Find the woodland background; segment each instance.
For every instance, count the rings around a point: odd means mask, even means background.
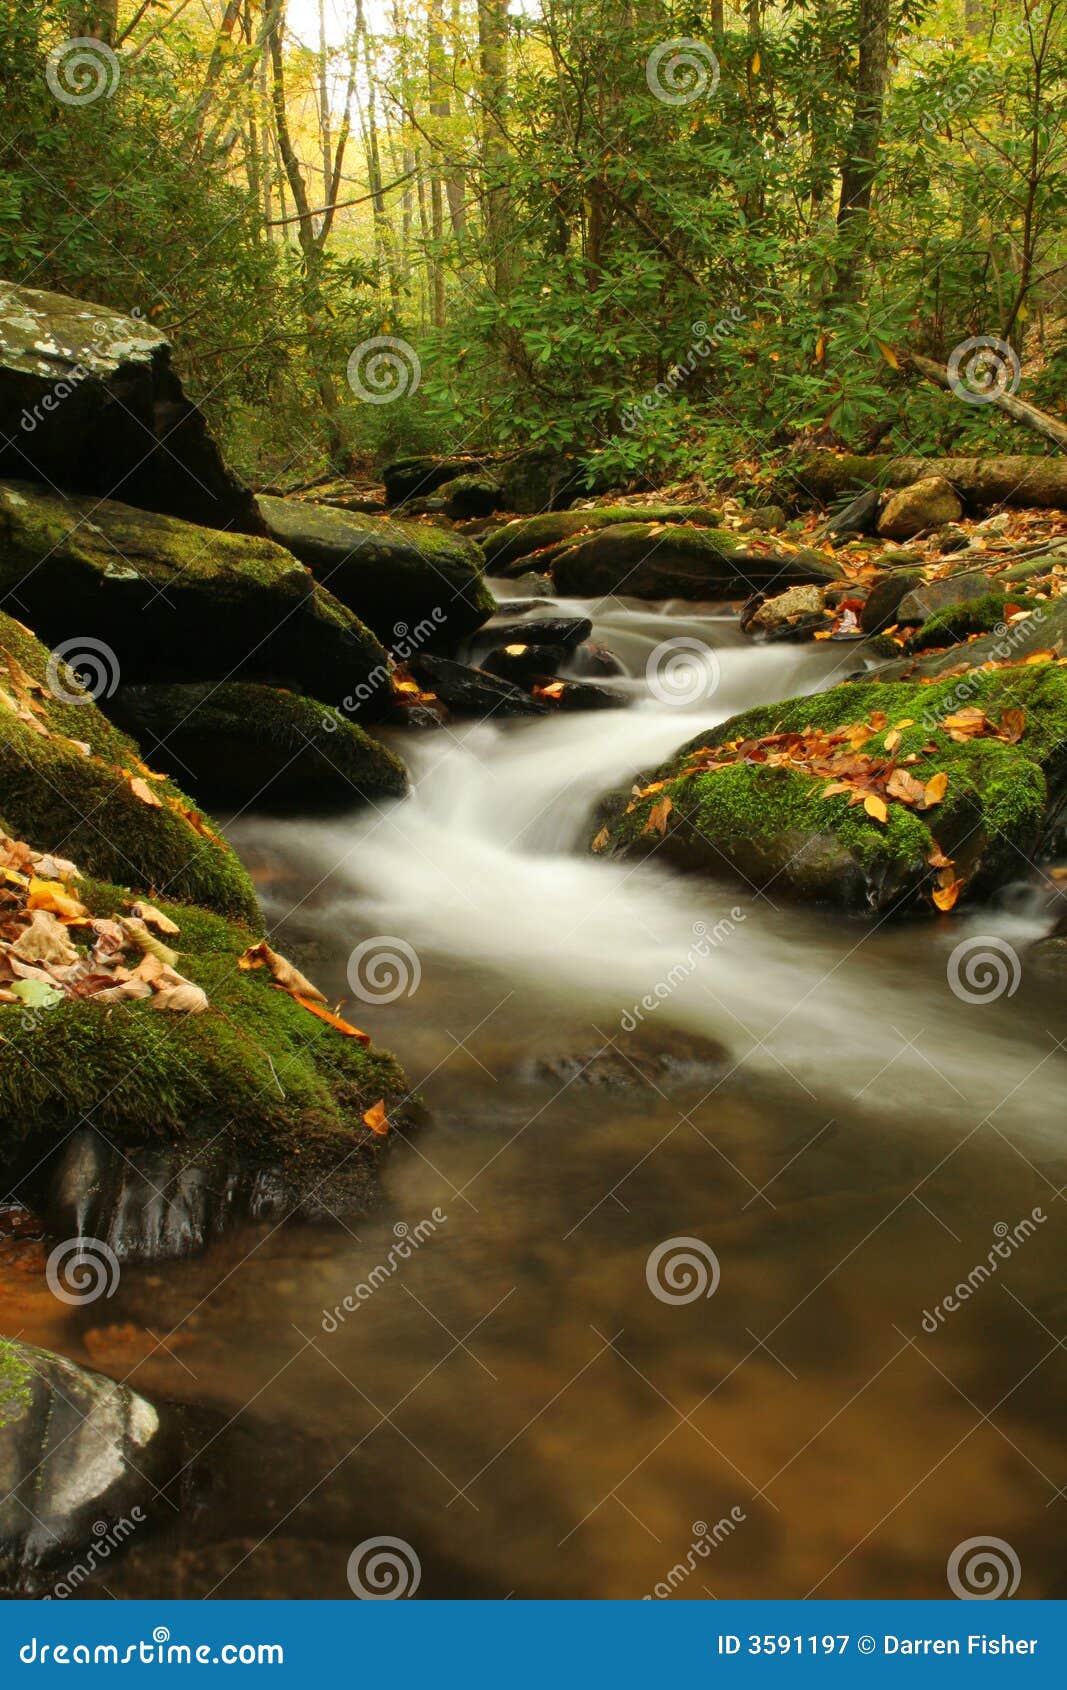
[[[610,0],[94,0],[0,3],[0,276],[140,312],[174,339],[180,367],[236,466],[261,483],[418,451],[544,443],[573,455],[594,481],[645,484],[743,469],[757,481],[777,454],[811,439],[861,449],[983,451],[1020,438],[1009,419],[905,377],[900,349],[942,360],[969,335],[999,336],[1022,360],[1021,394],[1061,417],[1065,370],[1067,1],[794,0],[736,8]],[[115,49],[122,73],[112,94],[78,106],[55,101],[46,83],[47,55],[71,36],[95,36]],[[362,403],[345,378],[352,349],[383,333],[408,341],[422,365],[419,386],[393,404]],[[650,54],[679,37],[696,42],[696,59],[666,100],[651,85]]]

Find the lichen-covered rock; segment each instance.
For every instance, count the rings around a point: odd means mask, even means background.
[[[317,579],[367,624],[390,647],[410,645],[432,648],[455,642],[480,627],[496,608],[496,602],[483,581],[481,552],[474,542],[427,524],[361,515],[309,503],[263,496],[258,505],[271,536],[309,567]]]
[[[990,575],[983,569],[958,571],[930,581],[924,581],[914,586],[900,602],[897,608],[897,621],[906,624],[921,624],[940,611],[964,601],[984,599],[993,590],[994,584]]]
[[[951,484],[941,476],[927,476],[892,494],[882,510],[878,523],[878,534],[893,540],[907,540],[929,529],[956,522],[963,513],[963,503]]]
[[[317,701],[253,682],[126,685],[104,703],[110,717],[138,740],[148,763],[170,760],[199,799],[232,806],[253,804],[259,809],[339,807],[401,796],[407,788],[405,769],[399,759],[357,725]],[[383,669],[382,686],[388,692],[388,675]]]
[[[161,1493],[181,1477],[187,1453],[177,1417],[162,1412],[128,1386],[86,1370],[51,1352],[6,1338],[0,1340],[0,1591],[9,1596],[40,1594],[53,1585],[58,1596],[73,1594],[139,1531],[148,1531],[173,1515],[174,1502]]]
[[[24,478],[29,474],[59,486],[177,515],[207,526],[262,532],[251,495],[227,469],[199,411],[185,396],[165,336],[145,321],[84,300],[0,282],[0,476]]]
[[[252,923],[258,921],[258,907],[252,883],[235,853],[215,833],[178,786],[142,766],[138,746],[107,719],[69,673],[54,665],[46,648],[22,625],[0,612],[0,805],[8,833],[39,848],[51,848],[76,861],[85,872],[125,883],[150,894],[195,901]]]
[[[816,626],[821,621],[825,608],[825,591],[815,584],[788,588],[785,592],[766,599],[743,622],[745,632],[755,632],[776,637],[807,630],[814,622]]]
[[[631,804],[619,799],[597,837],[598,850],[660,854],[686,868],[741,876],[753,887],[774,883],[777,894],[851,910],[887,914],[920,909],[931,911],[945,860],[962,884],[959,905],[988,895],[1055,848],[1062,835],[1067,794],[1067,668],[1049,662],[971,674],[962,683],[952,677],[934,685],[858,684],[745,712],[699,737],[641,784],[656,789]],[[881,717],[887,732],[900,734],[886,749],[882,730],[863,745],[864,753],[900,767],[922,783],[943,772],[948,782],[942,799],[926,809],[891,800],[884,821],[851,803],[844,790],[824,796],[830,777],[761,761],[747,752],[724,766],[687,774],[697,750],[754,741],[771,734],[834,730]],[[995,723],[1006,710],[1022,712],[1023,730],[1017,744],[987,736],[954,741],[944,721],[963,706],[980,709]],[[668,800],[662,831],[650,821],[654,807]]]
[[[736,534],[718,529],[664,525],[654,522],[632,521],[604,528],[554,554],[552,572],[557,591],[568,595],[585,596],[616,593],[642,599],[686,598],[698,600],[744,598],[757,591],[782,590],[796,584],[826,584],[839,578],[840,569],[833,561],[811,551],[739,546]]]
[[[110,687],[122,680],[257,678],[274,681],[334,704],[368,680],[386,661],[383,648],[356,616],[315,581],[310,571],[269,539],[214,530],[116,502],[64,496],[28,482],[0,482],[0,591],[7,606],[52,647],[69,645],[71,663],[95,643]],[[388,706],[388,688],[371,686],[363,714],[383,714]]]
[[[962,677],[987,665],[1018,664],[1048,651],[1058,658],[1067,655],[1067,599],[1062,598],[1053,602],[1034,602],[1032,614],[1017,623],[998,625],[990,632],[960,645],[889,660],[870,672],[870,678],[882,681],[931,681],[944,677]]]

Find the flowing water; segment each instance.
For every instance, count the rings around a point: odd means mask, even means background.
[[[414,778],[405,801],[326,821],[237,820],[230,834],[258,873],[275,940],[402,1062],[431,1115],[387,1160],[383,1208],[356,1223],[245,1229],[193,1263],[127,1271],[107,1314],[64,1333],[67,1352],[113,1360],[133,1334],[173,1335],[132,1376],[141,1389],[207,1406],[229,1479],[107,1572],[113,1594],[344,1596],[349,1553],[369,1537],[399,1537],[421,1564],[420,1596],[944,1596],[950,1554],[970,1538],[1002,1538],[1022,1567],[1022,1595],[1064,1594],[1059,1548],[1067,1469],[1062,1427],[1065,1378],[1063,1059],[1056,1001],[1026,951],[1050,921],[1042,894],[1023,881],[993,911],[921,926],[850,921],[790,908],[775,894],[588,855],[595,801],[736,709],[824,686],[842,655],[837,645],[750,647],[724,610],[608,601],[579,606],[627,668],[625,709],[405,735],[399,743]],[[681,709],[649,692],[645,665],[663,640],[698,639],[713,649],[704,696]],[[1022,959],[1019,987],[970,1003],[951,990],[952,954],[962,941]]]

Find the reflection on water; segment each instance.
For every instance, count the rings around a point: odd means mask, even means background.
[[[219,1474],[197,1517],[172,1524],[107,1573],[114,1594],[345,1596],[349,1551],[371,1535],[403,1536],[423,1562],[422,1595],[640,1596],[660,1585],[676,1596],[944,1596],[946,1558],[964,1538],[999,1536],[1021,1557],[1023,1596],[1057,1593],[1064,1457],[1059,1404],[1065,1379],[1062,1070],[1047,989],[1025,972],[1016,996],[974,1006],[952,995],[945,965],[968,931],[1008,937],[1021,953],[1043,921],[1030,894],[974,922],[877,930],[777,907],[770,897],[578,856],[595,796],[745,704],[818,686],[839,656],[825,647],[748,649],[724,620],[610,603],[594,608],[598,637],[625,660],[639,704],[631,710],[404,739],[416,789],[404,803],[341,821],[276,825],[245,817],[232,832],[264,879],[277,938],[340,996],[351,949],[373,935],[399,936],[419,957],[418,989],[359,1006],[359,1021],[401,1055],[434,1120],[389,1162],[385,1207],[353,1225],[249,1230],[192,1264],[128,1272],[96,1329],[67,1329],[66,1348],[121,1353],[145,1328],[174,1335],[133,1374],[142,1388],[211,1407]],[[720,681],[713,699],[682,716],[641,695],[648,652],[682,630],[715,644]],[[645,1276],[649,1253],[670,1238],[698,1239],[719,1264],[715,1295],[664,1302]],[[1036,1209],[1042,1215],[1005,1258],[993,1246]]]

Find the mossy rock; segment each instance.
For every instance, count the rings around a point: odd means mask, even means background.
[[[1033,601],[1035,608],[1029,617],[1006,628],[1003,633],[995,631],[955,646],[892,659],[870,672],[870,679],[881,681],[930,681],[982,668],[988,664],[1017,663],[1047,651],[1059,656],[1067,655],[1067,597],[1053,601]]]
[[[1009,601],[1003,593],[992,592],[981,598],[965,600],[947,606],[930,617],[912,638],[911,650],[922,651],[964,641],[973,635],[1008,629],[1006,606]],[[1038,608],[1038,602],[1015,594],[1010,602],[1019,610]]]
[[[312,570],[316,578],[353,611],[391,648],[433,649],[459,640],[480,627],[498,607],[482,576],[482,554],[475,542],[430,524],[363,515],[311,503],[264,496],[257,502],[270,534]]]
[[[1067,782],[1067,668],[1050,663],[973,674],[932,684],[855,684],[745,712],[699,737],[641,784],[667,783],[625,815],[625,799],[615,800],[602,849],[627,853],[655,851],[685,868],[742,876],[753,888],[774,884],[775,894],[857,911],[891,913],[926,908],[937,881],[928,861],[936,843],[967,881],[960,904],[972,902],[1019,875],[1054,847],[1061,833]],[[908,771],[924,782],[941,770],[949,775],[946,797],[926,813],[890,801],[886,825],[869,817],[843,794],[823,799],[827,778],[759,764],[729,764],[715,771],[683,776],[694,749],[782,731],[830,730],[870,718],[881,710],[890,726],[910,719],[895,756],[919,755]],[[1027,727],[1017,746],[986,738],[955,744],[937,723],[963,704],[979,706],[994,721],[1007,709],[1023,709]],[[672,802],[664,835],[646,831],[652,807],[667,796]],[[882,741],[877,735],[863,749],[877,756]]]
[[[171,362],[171,349],[164,335],[149,322],[82,299],[2,282],[0,296],[0,477],[29,475],[44,482],[171,513],[212,527],[262,532],[250,491],[227,469],[199,409],[187,399]]]
[[[547,513],[507,523],[484,536],[481,543],[488,567],[497,573],[503,573],[514,563],[544,549],[572,541],[580,535],[622,523],[637,521],[672,523],[690,523],[697,526],[718,527],[722,520],[722,511],[701,506],[669,504],[639,506],[612,505]]]
[[[4,1123],[2,1145],[8,1165],[21,1153],[37,1157],[64,1140],[73,1122],[87,1121],[119,1147],[157,1142],[188,1144],[192,1156],[205,1142],[228,1146],[234,1156],[311,1178],[334,1174],[349,1156],[373,1155],[382,1142],[362,1124],[362,1113],[381,1098],[391,1108],[406,1092],[404,1076],[392,1056],[363,1046],[311,1014],[272,982],[265,970],[241,971],[237,961],[251,940],[246,928],[191,905],[159,904],[181,931],[167,943],[179,952],[178,970],[208,993],[209,1009],[197,1015],[153,1010],[151,999],[98,1007],[90,1000],[66,999],[45,1012],[26,1016],[18,1006],[0,1006],[0,1118]],[[78,894],[95,916],[110,916],[128,911],[130,895],[125,888],[90,880],[78,882]]]
[[[104,705],[112,719],[136,737],[149,764],[171,761],[198,799],[272,810],[338,807],[402,796],[408,783],[402,761],[353,722],[317,701],[254,683],[226,682],[121,687]]]
[[[8,658],[40,686],[31,691],[33,717],[47,733],[38,732],[6,706],[0,708],[0,803],[9,834],[73,859],[84,872],[123,882],[145,892],[197,902],[250,922],[258,923],[258,907],[251,881],[236,855],[224,842],[201,831],[182,811],[200,820],[189,798],[172,782],[141,777],[159,804],[142,801],[132,789],[130,776],[139,777],[140,750],[130,738],[110,723],[64,667],[49,671],[49,652],[22,624],[0,612],[0,690],[12,699],[15,689]]]
[[[25,619],[49,645],[97,643],[105,648],[105,662],[125,680],[215,680],[237,676],[275,681],[333,704],[385,663],[385,652],[369,630],[285,550],[266,538],[221,532],[110,501],[69,497],[26,483],[0,482],[0,585],[7,608]],[[384,713],[389,693],[375,687],[367,713]]]
[[[588,596],[617,593],[641,599],[687,598],[700,600],[746,598],[756,591],[770,592],[801,584],[827,584],[840,578],[840,565],[812,550],[754,549],[739,543],[737,534],[720,529],[631,520],[601,529],[556,553],[551,564],[556,590],[567,595]]]

